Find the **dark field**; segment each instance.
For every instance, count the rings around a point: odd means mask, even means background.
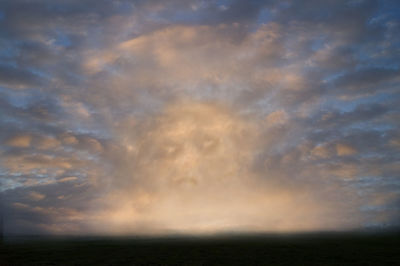
[[[13,238],[7,239],[1,244],[0,255],[0,265],[400,265],[400,238],[398,233],[384,234],[308,234],[286,235],[231,236],[198,238],[194,237],[137,238],[102,238],[98,237],[84,238]]]

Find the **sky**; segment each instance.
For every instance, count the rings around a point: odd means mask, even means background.
[[[1,0],[0,9],[0,195],[4,234],[120,235],[203,234],[234,232],[272,232],[337,231],[400,227],[400,2],[395,0],[311,0],[297,1],[193,0],[84,0]]]

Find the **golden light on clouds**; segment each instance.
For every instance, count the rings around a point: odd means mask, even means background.
[[[96,5],[82,1],[43,1],[39,2],[3,0],[0,4],[0,33],[4,31],[0,58],[0,195],[4,201],[2,211],[6,233],[88,233],[151,234],[172,232],[205,233],[228,231],[292,231],[399,226],[399,93],[398,42],[393,41],[399,29],[387,4],[374,5],[375,1],[352,1],[348,6],[334,1],[284,1],[236,1],[188,1],[95,1]]]
[[[279,182],[273,177],[269,178],[268,173],[260,173],[254,170],[255,156],[259,151],[257,144],[260,140],[260,125],[227,107],[216,103],[182,100],[168,106],[150,122],[146,121],[146,127],[142,134],[133,136],[130,144],[126,146],[125,163],[120,165],[118,177],[103,199],[103,207],[94,216],[96,230],[116,234],[146,234],[179,232],[192,234],[239,231],[288,231],[311,230],[318,228],[330,228],[325,216],[329,213],[329,205],[315,200],[303,186],[293,187]]]
[[[31,144],[31,140],[32,140],[31,136],[27,135],[22,135],[20,136],[16,136],[11,138],[7,141],[7,145],[8,145],[16,147],[23,147],[21,148],[29,147]]]

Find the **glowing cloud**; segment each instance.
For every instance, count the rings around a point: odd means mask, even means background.
[[[399,63],[400,28],[396,1],[279,1],[217,1],[199,0],[177,1],[27,1],[1,0],[0,5],[0,194],[5,234],[57,233],[62,234],[110,234],[207,233],[237,231],[291,231],[398,226],[400,210],[399,153],[400,142]]]
[[[254,169],[256,155],[261,151],[257,145],[260,141],[260,128],[255,121],[249,120],[230,109],[215,103],[182,100],[166,107],[164,111],[152,119],[135,125],[136,132],[141,131],[139,135],[133,131],[122,137],[129,143],[123,156],[125,163],[118,166],[115,181],[103,200],[103,208],[97,213],[94,226],[99,232],[146,234],[180,232],[193,234],[238,231],[289,231],[327,229],[338,225],[337,221],[332,224],[327,223],[331,204],[317,200],[305,187],[300,185],[295,188],[290,184],[278,181],[267,172],[263,173]]]

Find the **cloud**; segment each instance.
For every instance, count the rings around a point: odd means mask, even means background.
[[[36,87],[40,85],[41,80],[38,76],[27,70],[21,69],[16,68],[12,66],[1,66],[0,64],[0,85],[3,86],[8,86],[12,88],[19,89],[24,89],[30,87]]]
[[[287,114],[282,110],[278,110],[269,114],[266,119],[267,120],[266,122],[270,125],[277,125],[286,123],[288,118],[287,119]]]
[[[52,137],[42,137],[39,141],[37,145],[39,149],[53,149],[57,148],[60,144],[60,143],[56,138]]]
[[[353,91],[358,91],[362,90],[364,92],[362,93],[375,92],[378,90],[382,90],[383,83],[388,83],[391,89],[393,82],[397,83],[400,76],[400,72],[396,69],[384,68],[368,68],[362,70],[356,71],[352,73],[348,73],[338,78],[335,82],[336,86],[346,91],[347,93]]]
[[[315,147],[311,150],[311,153],[313,156],[325,158],[330,156],[330,152],[327,146],[323,145],[319,145]]]
[[[36,201],[43,200],[46,196],[43,194],[33,191],[31,192],[30,192],[29,196],[31,200]]]
[[[31,144],[31,136],[27,135],[23,136],[18,136],[10,138],[6,143],[8,145],[14,147],[21,147],[19,148],[29,147]]]
[[[337,143],[336,148],[337,155],[342,156],[352,155],[358,152],[352,147],[348,145],[344,144],[338,144]]]
[[[97,233],[101,234],[240,231],[287,231],[359,228],[365,226],[398,226],[399,202],[398,159],[399,141],[399,31],[398,17],[387,2],[371,1],[245,1],[80,1],[31,3],[5,0],[1,2],[0,48],[0,166],[1,192],[6,233],[57,233],[64,234]]]
[[[58,182],[64,183],[62,182],[68,182],[78,180],[78,178],[73,176],[68,176],[70,177],[64,177],[58,180]]]
[[[167,107],[151,121],[147,120],[135,125],[136,131],[143,130],[138,136],[124,136],[132,148],[127,147],[124,155],[125,163],[121,163],[121,159],[117,158],[119,164],[115,170],[113,189],[109,189],[94,225],[100,231],[119,234],[128,232],[157,233],[175,232],[210,233],[220,231],[242,230],[247,231],[286,231],[309,230],[313,228],[326,229],[334,225],[323,217],[329,213],[330,204],[317,203],[306,187],[298,186],[296,190],[273,177],[271,173],[258,171],[252,167],[258,152],[259,135],[256,121],[247,121],[233,110],[215,103],[199,102],[190,102],[182,100]],[[100,221],[106,216],[110,219],[105,223]],[[293,211],[298,205],[303,206],[297,211]]]

